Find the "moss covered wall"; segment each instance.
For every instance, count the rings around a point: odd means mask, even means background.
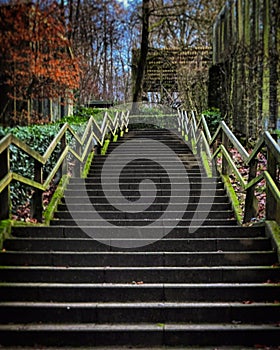
[[[228,119],[227,122],[237,130],[246,135],[248,139],[252,137],[257,138],[260,132],[265,129],[275,129],[279,118],[280,78],[280,65],[279,61],[280,53],[280,7],[279,0],[228,0],[215,21],[213,33],[213,66],[220,67],[218,71],[220,75],[217,79],[220,83],[219,89],[216,89],[216,105]]]

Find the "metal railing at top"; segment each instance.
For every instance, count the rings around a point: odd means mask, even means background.
[[[129,112],[116,112],[113,118],[106,112],[100,127],[92,116],[87,123],[82,137],[78,136],[68,123],[64,124],[43,155],[34,150],[25,143],[11,134],[6,135],[0,142],[0,220],[4,220],[10,218],[10,183],[14,180],[32,187],[34,191],[32,199],[33,203],[33,217],[41,220],[43,211],[42,193],[49,188],[52,181],[58,173],[60,177],[67,172],[67,164],[66,157],[70,152],[79,164],[75,168],[74,176],[81,176],[82,167],[89,153],[94,145],[103,145],[104,141],[108,134],[113,136],[127,129],[129,121]],[[22,152],[26,153],[30,158],[34,160],[34,175],[33,180],[27,177],[11,171],[10,160],[10,145],[16,146]],[[44,180],[43,178],[43,167],[50,158],[57,147],[60,147],[59,156],[50,172]],[[66,134],[70,133],[75,140],[75,147],[71,146],[67,141]]]
[[[180,109],[178,111],[178,127],[183,137],[191,143],[194,152],[199,154],[205,166],[206,171],[210,177],[213,165],[217,171],[218,170],[228,190],[228,193],[235,191],[229,180],[230,175],[235,176],[245,194],[245,203],[243,216],[241,207],[235,209],[236,215],[239,222],[247,223],[257,215],[254,203],[256,201],[255,190],[256,185],[265,179],[266,191],[265,216],[265,220],[274,220],[280,224],[280,190],[279,177],[280,155],[280,147],[276,140],[276,135],[271,134],[267,131],[260,137],[253,150],[249,153],[243,146],[223,120],[212,137],[210,132],[204,114],[198,119],[193,111],[189,113]],[[247,179],[244,177],[231,155],[230,148],[236,149],[245,165],[249,167]],[[260,152],[265,153],[267,161],[266,169],[258,173],[258,155]],[[218,156],[222,157],[221,167],[220,171],[217,162]]]

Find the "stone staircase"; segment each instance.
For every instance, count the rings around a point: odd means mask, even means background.
[[[107,156],[96,155],[87,179],[72,178],[65,194],[65,200],[60,206],[50,227],[18,227],[13,229],[13,237],[7,240],[0,256],[0,343],[3,347],[18,346],[40,349],[46,347],[141,347],[146,349],[154,347],[181,347],[186,348],[228,346],[230,350],[236,346],[277,348],[280,343],[280,273],[277,257],[263,227],[241,227],[237,225],[229,201],[219,177],[207,178],[196,158],[177,136],[166,130],[147,130],[130,131],[121,141],[109,144]],[[166,147],[176,154],[188,175],[183,174]],[[118,197],[115,186],[117,178],[124,201]],[[139,183],[147,179],[152,180],[147,182],[139,190]],[[122,162],[126,165],[120,171],[119,166]],[[162,214],[169,210],[168,217]],[[105,187],[107,196],[102,192]]]

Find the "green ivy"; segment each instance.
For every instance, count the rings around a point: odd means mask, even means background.
[[[214,134],[218,127],[220,122],[223,120],[220,110],[217,108],[212,107],[207,110],[203,111],[202,114],[204,115],[211,134],[212,135]]]
[[[92,108],[80,106],[76,107],[74,112],[74,116],[66,117],[61,121],[66,122],[67,122],[72,125],[73,124],[78,124],[82,122],[80,121],[87,122],[90,117],[92,116],[95,120],[97,123],[101,123],[104,117],[105,112],[106,112],[111,116],[113,117],[115,110],[111,109]]]
[[[0,139],[6,135],[11,133],[19,139],[23,141],[33,149],[42,155],[44,154],[52,141],[58,133],[60,129],[62,121],[59,123],[43,125],[19,126],[12,128],[0,128]],[[31,157],[15,146],[11,145],[10,148],[10,166],[12,171],[28,178],[34,179],[34,161]],[[32,188],[18,182],[12,182],[10,186],[11,192],[12,212],[16,214],[16,207],[30,203],[32,195]],[[43,178],[46,179],[56,163],[60,153],[60,142],[53,152],[50,158],[43,167]],[[82,119],[79,123],[74,124],[70,126],[81,136],[86,126]],[[75,140],[70,133],[67,133],[67,142],[71,147],[75,147]],[[70,162],[73,161],[73,154],[69,154],[66,161]]]

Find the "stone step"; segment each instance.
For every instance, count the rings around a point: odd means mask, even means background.
[[[139,136],[140,137],[128,137],[122,138],[116,141],[112,141],[109,143],[109,147],[113,148],[124,144],[129,147],[135,147],[136,144],[143,145],[143,147],[147,147],[145,146],[149,144],[149,142],[153,142],[154,148],[157,148],[164,144],[180,148],[181,147],[187,150],[191,153],[192,153],[190,145],[190,143],[186,143],[183,139],[176,137],[169,137],[169,135],[164,136],[160,136],[150,137],[146,137],[144,134],[143,137]]]
[[[90,183],[84,182],[80,184],[78,183],[70,183],[67,187],[68,190],[79,191],[86,188],[88,190],[99,190],[104,188],[107,190],[116,190],[116,185],[111,178],[111,182],[100,181],[99,183]],[[172,185],[170,182],[162,183],[146,183],[144,188],[148,188],[152,189],[156,187],[162,189],[170,189],[172,186],[172,190],[182,190],[182,187],[186,185],[186,183],[175,183],[174,184],[172,180]],[[126,190],[133,189],[139,189],[139,183],[129,183],[121,181],[119,185],[121,188]],[[205,182],[203,185],[207,184],[207,188],[212,189],[224,189],[224,186],[222,182],[217,183]],[[195,183],[187,182],[190,189],[194,190],[195,189],[201,189],[203,183]]]
[[[131,152],[129,155],[123,152],[119,155],[114,153],[114,157],[110,157],[110,162],[117,165],[120,161],[127,160],[131,160]],[[200,158],[195,156],[191,153],[187,153],[176,157],[178,157],[181,161],[182,163],[192,161],[200,162]],[[175,162],[174,158],[166,155],[161,154],[157,154],[155,158],[158,162],[167,164]],[[95,166],[97,164],[103,165],[107,160],[107,158],[105,155],[101,155],[95,154],[92,162],[92,166]],[[133,163],[139,165],[144,164],[150,165],[152,160],[148,157],[140,158],[136,157],[138,158],[133,159]],[[135,153],[136,153],[137,156],[137,150]]]
[[[119,211],[125,211],[127,208],[127,204],[119,203],[117,205],[118,209],[112,205],[108,204],[102,204],[94,203],[94,208],[99,212]],[[151,210],[158,211],[162,211],[166,210],[166,204],[154,204],[148,205],[151,203],[145,203],[141,204],[133,203],[133,207],[136,211],[140,211],[143,207],[143,205],[150,208]],[[229,203],[223,203],[219,204],[215,203],[211,205],[211,210],[215,212],[218,211],[228,211],[232,210],[232,205]],[[88,204],[84,204],[80,203],[81,204],[71,204],[71,211],[87,211],[92,210],[92,203]],[[199,203],[199,210],[204,211],[209,211],[209,203]],[[68,209],[66,204],[58,204],[58,212],[67,211]],[[187,209],[193,212],[197,210],[197,204],[188,204]],[[171,208],[181,210],[181,204],[173,204]],[[136,209],[139,208],[139,210]]]
[[[130,132],[123,135],[124,136],[119,138],[115,141],[112,141],[111,144],[114,144],[123,143],[127,141],[133,140],[133,141],[137,140],[139,142],[146,142],[145,138],[146,139],[150,140],[150,139],[158,141],[175,142],[178,146],[178,144],[187,145],[183,139],[179,134],[171,132],[159,133],[153,133],[152,131],[147,133],[135,133],[131,130]]]
[[[146,350],[147,347],[162,346],[189,346],[218,345],[222,343],[225,345],[239,345],[252,346],[263,343],[278,346],[279,342],[279,328],[274,325],[264,324],[257,325],[251,324],[213,324],[209,325],[205,324],[140,324],[136,325],[132,324],[90,324],[35,324],[23,325],[19,324],[11,325],[2,325],[0,328],[0,335],[3,345],[19,345],[23,343],[26,345],[39,347],[44,346],[108,346],[144,346]]]
[[[116,350],[134,349],[135,350],[154,350],[171,349],[170,347],[163,346],[155,346],[151,347],[147,346],[143,347],[140,345],[136,346],[114,346],[113,349]],[[238,346],[219,346],[218,350],[256,350],[256,347]],[[213,346],[202,346],[204,347],[199,346],[199,347],[195,346],[195,349],[193,346],[189,347],[190,346],[184,346],[183,350],[213,350]],[[77,350],[77,347],[68,346],[66,347],[62,346],[58,347],[54,346],[55,347],[48,347],[49,349],[54,350]],[[34,349],[34,347],[24,346],[25,347],[17,346],[16,348],[12,348],[12,350],[29,350]],[[94,346],[94,350],[108,350],[108,347],[98,346]],[[92,347],[83,346],[78,348],[81,350],[92,350]],[[182,350],[182,347],[173,346],[172,345],[172,350]],[[2,345],[1,350],[11,350],[10,346],[7,347],[3,346]],[[280,349],[270,347],[270,350],[278,350]]]
[[[131,229],[131,237],[135,239],[138,235],[136,229],[138,228],[147,227],[150,231],[149,225],[153,224],[156,221],[153,219],[112,219],[104,219],[106,218],[98,219],[94,218],[83,219],[79,217],[76,217],[76,220],[72,219],[54,219],[50,221],[51,226],[74,226],[93,228],[104,227],[104,233],[106,229],[106,226],[104,226],[107,222],[110,224],[109,228],[113,233],[114,226],[119,227],[130,227],[134,230],[134,234]],[[169,213],[169,217],[164,220],[157,219],[157,225],[164,227],[168,224],[168,226],[174,227],[178,226],[187,227],[200,225],[203,226],[231,226],[237,223],[234,218],[222,219],[215,218],[213,219],[207,219],[203,221],[199,218],[199,219],[194,218],[192,219],[183,219],[179,220],[172,217],[172,213]]]
[[[191,239],[187,238],[183,239],[168,239],[164,238],[152,244],[145,245],[146,239],[134,239],[139,242],[134,249],[136,251],[175,252],[179,251],[184,252],[199,252],[222,251],[255,251],[259,250],[263,251],[271,249],[271,241],[267,238],[262,237],[260,238],[240,238],[236,239],[224,238],[204,238]],[[110,251],[118,249],[113,247],[110,239],[103,239],[102,243],[93,239],[45,238],[16,238],[5,240],[3,249],[17,251],[73,251],[85,252],[104,251]]]
[[[194,161],[200,164],[201,161],[199,156],[195,156],[184,148],[180,148],[170,147],[165,145],[164,150],[162,147],[157,150],[142,149],[138,147],[134,149],[130,149],[127,147],[123,148],[119,147],[111,148],[109,147],[105,155],[96,155],[104,158],[104,163],[106,158],[110,156],[110,162],[121,161],[122,163],[126,163],[135,162],[135,164],[139,164],[139,160],[147,161],[151,164],[155,163],[165,163],[168,161],[175,161],[180,163],[186,161],[186,163]],[[95,158],[93,158],[92,164],[94,165]],[[163,154],[168,150],[168,154]]]
[[[98,267],[32,266],[2,266],[1,271],[1,282],[17,282],[64,283],[124,283],[128,284],[137,283],[176,283],[239,283],[279,283],[280,279],[280,268],[272,266],[230,266],[214,267],[210,266],[196,267],[160,267],[156,266],[150,267],[129,266],[121,267],[108,266]]]
[[[134,159],[132,160],[128,159],[126,164],[124,165],[126,170],[127,169],[133,168],[138,169],[159,169],[163,168],[167,170],[172,169],[178,167],[178,161],[179,160],[175,161],[172,159],[161,160],[159,159],[152,160]],[[113,158],[107,161],[110,162],[110,166],[114,171],[114,168],[118,168],[120,167],[120,163],[122,163],[125,158],[121,157],[119,159],[114,157],[112,157]],[[198,161],[194,159],[195,160],[182,160],[181,159],[180,164],[184,165],[184,167],[193,166],[198,166],[200,165]],[[92,169],[101,168],[104,166],[105,162],[99,162],[94,161],[91,166],[90,168]],[[106,160],[108,159],[107,157]]]
[[[130,139],[124,140],[117,142],[111,142],[108,147],[109,152],[114,150],[117,148],[122,148],[119,151],[125,152],[126,150],[137,151],[137,150],[141,152],[141,154],[145,155],[145,153],[151,152],[161,154],[163,154],[163,151],[169,148],[171,152],[179,151],[186,154],[192,154],[192,152],[188,146],[188,145],[183,143],[179,143],[175,140],[161,139],[157,139],[150,142],[145,138],[141,139],[139,138],[136,140]]]
[[[228,323],[235,324],[246,323],[252,323],[256,324],[266,322],[278,324],[279,320],[279,310],[275,307],[275,303],[260,303],[244,304],[235,302],[231,303],[227,302],[194,302],[190,303],[184,302],[153,302],[121,303],[117,302],[111,303],[98,303],[90,302],[86,303],[64,302],[55,302],[51,303],[43,302],[0,302],[0,324],[15,323],[29,324],[27,323],[46,324],[51,323],[55,320],[58,323],[74,323],[78,324],[91,323],[97,324],[110,323],[129,323],[133,324],[138,323],[152,323],[156,324],[175,323]]]
[[[274,306],[279,308],[279,284],[237,283],[219,283],[197,284],[193,283],[187,284],[182,283],[178,284],[161,283],[126,284],[116,283],[112,284],[102,283],[36,283],[32,282],[28,283],[6,283],[0,283],[0,298],[1,302],[11,302],[15,301],[20,302],[28,301],[45,302],[128,302],[222,302],[238,302],[248,304],[261,302],[270,303],[277,302]]]
[[[158,172],[152,171],[148,174],[143,172],[134,173],[133,175],[136,179],[135,181],[139,182],[139,177],[140,179],[147,178],[156,180],[159,182],[163,182],[170,181],[170,177],[172,174],[172,179],[176,183],[177,179],[185,181],[186,177],[190,181],[189,179],[194,178],[206,178],[206,173],[201,169],[190,169],[185,173],[173,172],[169,175],[164,171],[160,173]],[[98,172],[90,169],[88,174],[88,178],[100,179],[101,175],[101,171]],[[102,172],[102,179],[119,177],[119,174],[111,174],[106,171]],[[122,172],[121,178],[125,183],[127,178],[132,180],[130,181],[134,181],[131,175],[131,171],[130,173]]]
[[[172,238],[244,238],[263,237],[265,236],[264,227],[255,227],[251,226],[247,227],[237,226],[203,226],[193,227],[192,228],[188,227],[176,227],[165,237]],[[61,227],[63,226],[51,227],[47,226],[35,227],[17,226],[19,227],[14,227],[12,233],[14,237],[25,237],[42,238],[47,237],[56,238],[62,238],[89,237],[83,232],[83,228],[75,227]],[[153,226],[153,231],[156,236],[163,236],[163,226]],[[96,236],[92,235],[96,238],[102,238],[102,236]],[[141,230],[145,231],[145,226]],[[150,232],[149,227],[146,231]],[[124,235],[123,238],[128,237]],[[108,228],[112,228],[109,225]],[[92,230],[94,230],[93,226]]]
[[[85,183],[89,185],[93,185],[103,183],[112,183],[112,179],[119,179],[119,176],[107,176],[102,177],[102,182],[100,176],[88,177],[83,179],[81,178],[69,178],[69,185],[73,185],[77,184],[77,185]],[[200,183],[213,185],[215,184],[218,185],[222,183],[219,178],[215,177],[216,178],[202,177],[188,177],[189,184],[199,185]],[[134,184],[134,182],[140,182],[142,179],[142,177],[136,178],[134,179],[130,177],[123,177],[123,175],[121,179],[123,184]],[[148,177],[156,184],[169,184],[170,180],[166,178],[159,178],[155,176]],[[179,177],[172,177],[172,184],[176,185],[185,183],[185,178]]]
[[[114,144],[123,143],[130,140],[137,140],[140,142],[144,139],[150,139],[163,141],[174,142],[177,144],[181,144],[186,145],[185,141],[183,139],[179,134],[171,132],[160,133],[154,132],[143,132],[135,133],[131,130],[130,132],[123,135],[124,136],[115,141],[112,141],[111,144]]]
[[[195,175],[199,176],[202,174],[202,170],[198,165],[194,164],[194,165],[189,164],[185,166],[184,172],[176,167],[168,169],[164,169],[163,167],[151,168],[152,167],[146,168],[136,168],[134,167],[122,169],[121,173],[123,178],[129,177],[130,175],[137,176],[148,177],[151,175],[155,177],[180,176],[185,178],[189,175]],[[96,175],[101,174],[114,175],[115,174],[114,169],[107,169],[103,170],[103,168],[92,167],[89,171],[88,176]]]
[[[56,251],[49,252],[31,251],[7,251],[0,255],[0,266],[8,266],[6,265],[14,266],[20,265],[27,266],[74,266],[78,267],[95,266],[117,266],[121,267],[130,266],[151,266],[171,266],[185,267],[206,266],[259,266],[260,262],[264,265],[274,265],[277,261],[277,256],[275,252],[271,251],[232,251],[188,252],[130,252],[126,251],[108,252],[87,252],[68,251],[64,252]],[[111,240],[111,245],[118,243]]]
[[[107,171],[101,171],[101,169],[90,169],[88,175],[89,178],[100,179],[102,173],[102,180],[107,179],[119,179],[123,182],[127,182],[126,179],[131,179],[132,183],[136,182],[140,182],[142,180],[148,179],[152,180],[157,183],[164,183],[172,181],[176,182],[184,182],[190,183],[190,178],[205,178],[206,174],[203,169],[189,169],[185,172],[171,172],[167,173],[164,169],[162,172],[156,172],[152,170],[148,173],[143,171],[133,171],[133,170],[129,172],[121,171],[121,179],[120,177],[120,173],[116,172],[111,173]]]
[[[220,189],[210,188],[203,189],[203,193],[201,193],[201,189],[194,189],[191,185],[189,189],[172,189],[172,199],[176,202],[176,199],[173,199],[175,197],[180,197],[187,198],[192,196],[197,197],[201,195],[202,199],[205,196],[210,195],[225,196],[226,194],[225,189],[221,188]],[[139,188],[131,189],[106,189],[106,194],[109,198],[112,197],[116,197],[120,191],[123,196],[128,197],[137,197],[138,193],[140,194]],[[153,195],[156,190],[156,197],[166,197],[171,195],[171,189],[156,189],[152,186],[151,188],[146,188],[146,184],[145,187],[141,189],[141,197],[147,197]],[[105,195],[103,189],[86,189],[87,196],[92,197],[99,196],[101,197]],[[70,197],[81,196],[81,189],[69,189],[64,191],[64,196]],[[185,193],[185,191],[186,195],[181,195]]]
[[[172,198],[172,204],[185,204],[187,205],[196,203],[208,203],[212,204],[217,203],[215,204],[222,203],[228,203],[228,197],[222,194],[219,196],[214,196],[203,194],[203,195],[181,196],[177,196]],[[89,196],[86,198],[80,194],[80,197],[78,194],[74,196],[67,195],[67,203],[76,204],[83,204],[87,201],[96,204],[108,204],[108,200],[106,196]],[[170,203],[170,196],[155,196],[141,195],[141,203],[162,204],[166,205]],[[110,199],[112,199],[115,205],[123,203],[118,196],[111,196]],[[139,200],[139,196],[131,196],[126,199],[131,201],[133,205],[136,205],[135,201]],[[65,199],[61,201],[65,204]],[[208,191],[208,194],[211,194],[211,191]]]
[[[133,144],[129,144],[129,142],[123,143],[125,142],[115,143],[110,143],[107,149],[109,153],[119,148],[117,152],[120,153],[133,153],[137,158],[139,155],[144,156],[148,154],[151,154],[163,156],[165,154],[163,153],[168,147],[170,150],[170,152],[180,153],[188,155],[193,155],[193,154],[186,144],[179,144],[175,141],[161,140],[156,140],[159,142],[155,144],[153,141],[152,146],[153,147],[151,150],[151,144],[147,144],[145,139],[143,143],[141,139],[136,142],[133,142]],[[168,154],[164,156],[168,156]]]
[[[178,145],[183,145],[188,146],[188,142],[187,144],[184,139],[181,135],[172,133],[157,134],[157,133],[151,134],[153,133],[142,133],[144,134],[137,133],[135,134],[130,131],[129,133],[124,135],[124,136],[119,138],[115,141],[110,142],[112,145],[120,143],[124,143],[131,140],[139,142],[139,143],[144,142],[146,143],[146,139],[149,142],[151,139],[159,142],[168,142],[172,143],[173,142],[177,144]]]
[[[146,220],[155,220],[161,217],[164,213],[164,209],[161,211],[154,211],[152,207],[151,209],[140,212],[130,213],[132,212],[110,211],[98,211],[98,213],[103,219],[108,220]],[[183,215],[182,214],[182,219],[187,219],[198,218],[202,216],[202,215],[212,220],[217,219],[225,219],[232,218],[233,214],[232,210],[226,211],[227,210],[213,211],[208,210],[204,211],[185,211]],[[94,204],[92,208],[88,207],[88,211],[82,210],[83,211],[74,211],[72,207],[70,211],[57,211],[55,214],[55,218],[60,219],[72,219],[73,217],[77,217],[84,220],[89,218],[92,211],[93,207],[96,209]],[[169,211],[170,217],[176,217],[178,212],[176,211]]]

